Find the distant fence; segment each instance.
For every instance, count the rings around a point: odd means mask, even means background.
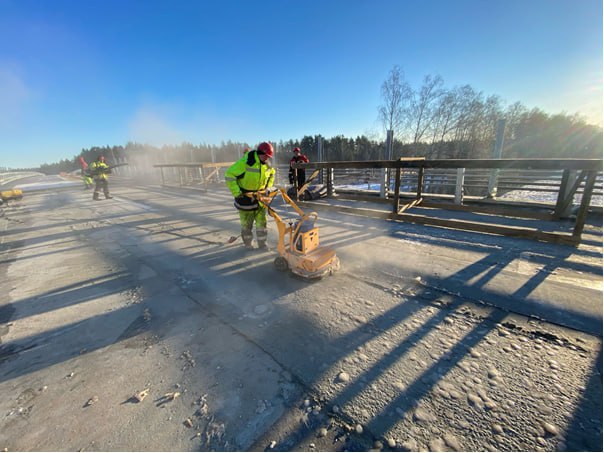
[[[234,163],[232,162],[223,162],[219,163],[176,163],[156,164],[152,166],[160,170],[161,185],[173,185],[193,187],[207,188],[209,184],[215,183],[224,182],[224,171]]]
[[[156,164],[152,166],[159,170],[159,178],[162,185],[175,186],[205,189],[212,184],[225,184],[224,174],[227,168],[235,162],[203,163],[174,163]],[[289,166],[275,166],[276,172],[276,178],[275,185],[280,186],[285,186],[289,184],[288,179]]]
[[[36,172],[0,172],[0,186],[17,180],[22,179],[29,177],[42,175],[42,173]]]

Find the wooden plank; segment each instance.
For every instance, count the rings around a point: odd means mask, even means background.
[[[424,182],[424,168],[420,168],[418,172],[418,178],[416,195],[416,199],[421,199]]]
[[[554,205],[528,203],[524,202],[502,201],[498,201],[480,198],[473,200],[465,196],[465,204],[461,205],[454,204],[453,201],[447,201],[446,198],[452,199],[452,195],[439,195],[436,199],[445,201],[431,201],[429,194],[423,193],[421,206],[425,208],[431,208],[496,215],[539,220],[556,220],[551,211]],[[390,200],[386,200],[374,195],[368,195],[349,193],[340,190],[334,199],[372,202],[380,204],[390,203]],[[401,195],[400,199],[410,198]]]
[[[563,172],[558,192],[555,211],[554,214],[558,219],[563,215],[563,211],[562,207],[564,200],[565,195],[567,192],[568,185],[570,180],[571,171],[567,169],[563,171]]]
[[[560,199],[559,195],[558,199],[555,212],[558,217],[563,215],[570,205],[574,199],[575,194],[583,180],[586,176],[586,172],[582,171],[577,177],[568,193],[564,195],[561,189],[560,194],[566,197]],[[565,185],[567,185],[569,181],[567,180]]]
[[[422,204],[423,207],[475,213],[483,214],[498,215],[506,217],[514,217],[539,220],[554,220],[554,217],[551,212],[538,212],[533,206],[529,209],[522,209],[504,206],[498,206],[494,205],[482,207],[478,205],[459,205],[442,202],[433,202],[424,200]]]
[[[219,168],[232,166],[234,162],[209,163],[197,162],[199,163],[174,163],[154,164],[153,167],[156,168],[188,168],[186,167],[193,168]]]
[[[582,234],[587,216],[591,199],[593,188],[597,174],[594,170],[588,173],[583,196],[582,197],[580,206],[575,223],[575,227],[573,233],[574,236],[578,237],[579,241]]]
[[[400,196],[401,174],[402,169],[398,168],[395,171],[395,184],[393,198],[394,199],[393,204],[393,213],[395,213],[399,212]]]
[[[581,239],[573,235],[566,233],[557,233],[540,231],[534,228],[530,228],[496,225],[483,223],[449,219],[443,219],[421,215],[405,213],[403,214],[396,214],[388,212],[363,208],[355,208],[338,205],[330,205],[322,203],[304,202],[300,202],[301,205],[310,207],[371,217],[381,219],[386,219],[398,221],[407,221],[412,223],[483,233],[516,237],[576,246]]]
[[[204,183],[207,184],[208,184],[211,178],[219,172],[219,168],[214,168],[208,175],[204,177]]]
[[[360,168],[364,169],[373,168],[470,168],[474,169],[478,168],[487,169],[497,168],[502,169],[547,170],[558,170],[569,169],[602,171],[603,159],[446,159],[436,160],[406,159],[402,160],[387,161],[383,160],[377,161],[346,161],[314,162],[303,164],[294,164],[294,168],[324,168],[347,169]]]
[[[404,205],[397,211],[399,215],[400,214],[402,213],[406,210],[418,205],[422,202],[422,198],[419,198],[414,200]]]

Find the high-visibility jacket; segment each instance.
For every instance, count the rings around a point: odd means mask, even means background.
[[[89,167],[90,174],[93,176],[95,180],[106,180],[108,179],[107,175],[112,172],[107,164],[103,162],[99,161],[94,161]]]
[[[266,163],[261,163],[256,151],[250,151],[228,168],[225,173],[225,180],[228,188],[235,198],[243,193],[260,191],[273,186],[275,175],[275,169]]]

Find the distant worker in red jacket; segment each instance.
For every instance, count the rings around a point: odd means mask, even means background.
[[[301,153],[300,147],[296,147],[293,151],[294,156],[290,159],[289,180],[290,184],[294,185],[296,170],[292,166],[293,164],[298,163],[309,163],[310,161],[306,155]],[[303,186],[306,179],[305,174],[305,169],[297,169],[297,187],[298,189]]]

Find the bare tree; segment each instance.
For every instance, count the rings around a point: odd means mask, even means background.
[[[412,91],[408,83],[404,78],[404,71],[396,64],[391,71],[387,80],[382,84],[381,91],[384,104],[379,107],[379,119],[386,130],[392,130],[395,137],[400,137],[404,131],[405,120],[409,107],[412,95]]]
[[[442,87],[443,83],[442,77],[438,75],[434,76],[426,75],[421,88],[417,94],[413,96],[411,107],[411,118],[413,122],[412,130],[413,138],[413,143],[416,144],[420,142],[428,129],[432,126],[435,118],[437,102],[443,93]]]
[[[480,117],[483,105],[482,93],[475,91],[470,85],[464,85],[458,91],[458,115],[452,139],[457,143],[456,157],[461,158],[466,158],[470,156],[475,148],[476,138],[479,131]]]
[[[523,119],[527,116],[528,110],[523,104],[517,101],[513,104],[508,106],[505,113],[506,125],[505,142],[510,142],[515,140],[519,134],[518,129]]]
[[[504,117],[500,96],[492,95],[487,97],[482,107],[482,111],[480,117],[479,133],[477,142],[480,148],[480,153],[486,158],[491,157],[492,149],[492,145],[495,141],[496,137],[497,125],[498,120]],[[477,155],[472,157],[476,158],[482,157]]]
[[[429,158],[439,158],[444,146],[445,140],[457,125],[459,114],[459,105],[457,93],[454,89],[448,91],[444,91],[442,96],[438,100],[434,110],[434,119],[431,127],[432,137],[432,141]]]

